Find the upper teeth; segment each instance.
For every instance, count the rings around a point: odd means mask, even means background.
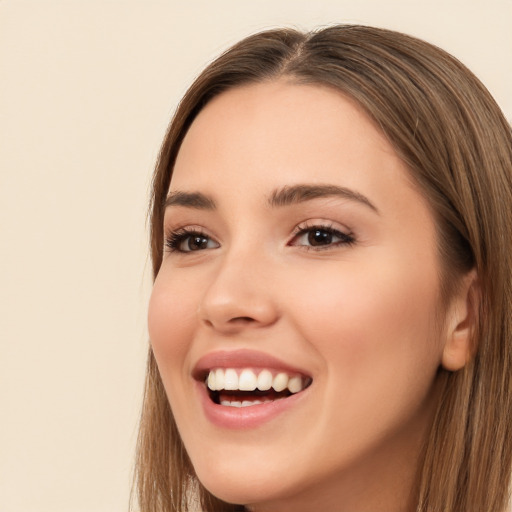
[[[206,382],[209,389],[213,391],[228,390],[253,391],[257,389],[262,391],[266,391],[272,388],[277,392],[283,391],[287,388],[292,393],[297,393],[306,387],[306,384],[301,376],[289,376],[286,372],[281,372],[274,375],[270,370],[266,369],[256,372],[250,369],[242,369],[239,374],[235,369],[219,369],[210,370]]]

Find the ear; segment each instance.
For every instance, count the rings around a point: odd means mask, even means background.
[[[473,269],[461,279],[458,291],[452,299],[448,312],[447,321],[446,342],[443,350],[441,363],[444,368],[450,371],[456,371],[461,369],[470,361],[474,354],[476,349],[474,345],[473,334],[475,330],[478,317],[478,312],[480,297],[480,287],[478,281],[478,277],[475,269]]]

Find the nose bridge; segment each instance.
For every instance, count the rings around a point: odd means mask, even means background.
[[[219,258],[218,265],[212,271],[213,276],[203,296],[199,309],[202,321],[213,328],[230,332],[248,326],[254,327],[272,324],[277,318],[278,313],[276,299],[269,282],[271,278],[270,269],[270,260],[261,249],[253,240],[246,243],[240,243],[226,250],[225,254]]]

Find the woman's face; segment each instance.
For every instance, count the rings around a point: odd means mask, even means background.
[[[180,434],[200,481],[215,495],[226,501],[251,505],[256,510],[328,510],[326,503],[346,503],[349,510],[382,509],[387,500],[406,500],[398,489],[407,488],[412,479],[421,441],[431,416],[435,377],[445,342],[436,321],[439,303],[439,271],[433,218],[422,195],[411,185],[407,169],[384,136],[356,104],[328,88],[279,81],[237,88],[215,98],[199,114],[184,139],[174,168],[165,215],[166,249],[150,302],[149,327],[153,349]]]

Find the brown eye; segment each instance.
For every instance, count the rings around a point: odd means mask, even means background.
[[[208,248],[209,238],[205,236],[201,235],[192,235],[186,238],[180,245],[180,250],[185,251],[195,251]]]
[[[207,235],[200,232],[183,229],[169,234],[165,242],[166,246],[171,252],[186,253],[195,252],[209,249],[218,248],[219,244]]]
[[[328,245],[332,243],[333,235],[332,233],[325,230],[319,229],[312,229],[308,234],[308,241],[311,246],[315,246]]]
[[[355,239],[351,234],[347,234],[328,226],[313,226],[300,229],[290,244],[294,246],[301,246],[307,249],[316,250],[334,248],[341,246],[351,245],[355,243]]]

